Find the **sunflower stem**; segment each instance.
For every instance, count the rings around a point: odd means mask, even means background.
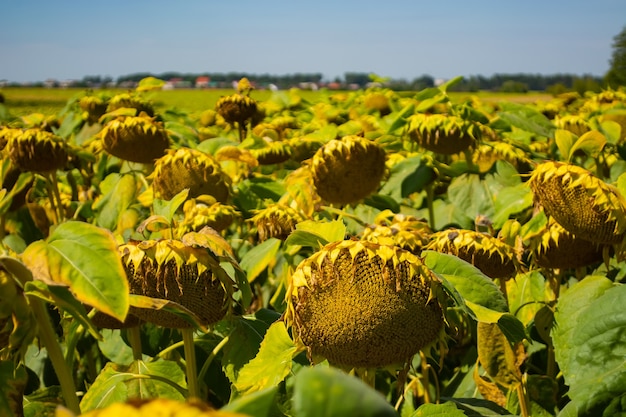
[[[130,343],[133,355],[133,359],[136,361],[143,360],[142,350],[142,346],[140,330],[140,326],[138,324],[137,326],[133,326],[127,329],[128,339]]]
[[[429,378],[430,370],[430,366],[427,361],[426,357],[422,351],[420,351],[421,367],[421,374],[420,381],[423,387],[424,393],[424,403],[432,403],[432,399],[430,394],[429,387],[430,383]]]
[[[434,188],[432,183],[427,185],[426,184],[427,202],[429,221],[429,225],[432,230],[435,230],[435,217],[433,204],[434,202]]]
[[[522,417],[530,417],[530,412],[528,398],[526,391],[525,377],[517,386],[516,389],[520,406],[521,412]]]
[[[56,171],[51,171],[45,174],[46,183],[48,190],[50,203],[52,207],[53,211],[55,215],[55,224],[59,224],[63,221],[64,217],[60,192],[58,187]]]
[[[194,330],[191,328],[185,328],[181,330],[184,346],[185,362],[187,377],[187,381],[189,396],[189,398],[201,398],[200,394],[196,364],[196,359],[194,341]]]
[[[80,415],[80,408],[74,378],[64,358],[62,351],[51,323],[50,318],[42,301],[34,297],[29,297],[29,302],[39,325],[38,337],[41,343],[46,349],[50,360],[52,364],[61,386],[62,395],[65,401],[66,406],[76,415]]]
[[[217,355],[228,342],[229,340],[229,336],[226,336],[217,344],[208,357],[204,363],[201,369],[198,373],[198,380],[204,380],[205,375],[209,368],[212,362]]]

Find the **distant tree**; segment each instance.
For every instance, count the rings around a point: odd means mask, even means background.
[[[619,34],[614,37],[612,58],[610,61],[610,68],[605,77],[605,82],[611,87],[615,88],[619,86],[626,86],[626,25]]]
[[[501,85],[499,89],[501,92],[514,93],[524,93],[528,92],[528,84],[519,81],[509,80],[505,80]]]

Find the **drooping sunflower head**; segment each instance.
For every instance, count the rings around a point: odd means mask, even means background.
[[[603,259],[603,251],[606,246],[601,244],[593,243],[578,237],[564,229],[552,216],[546,221],[546,225],[538,231],[532,235],[526,236],[532,261],[540,267],[554,269],[574,269],[601,262]]]
[[[483,143],[477,147],[474,153],[474,160],[480,171],[481,172],[488,172],[496,161],[503,160],[508,162],[516,168],[520,172],[527,172],[531,166],[531,161],[528,157],[528,154],[522,149],[507,142],[498,141],[498,142]]]
[[[8,150],[10,158],[15,167],[23,171],[34,172],[49,172],[64,168],[68,160],[68,153],[65,141],[60,137],[50,132],[36,128],[32,128],[25,130],[18,134],[15,132],[9,136],[9,140],[6,147]]]
[[[107,112],[111,112],[117,110],[121,108],[132,108],[137,110],[137,114],[140,115],[142,112],[152,118],[155,114],[154,108],[151,103],[147,101],[139,96],[127,93],[121,93],[112,97],[109,102],[107,108]]]
[[[378,112],[380,116],[384,116],[392,112],[391,110],[389,98],[384,93],[380,92],[371,92],[366,94],[363,98],[363,104],[365,108],[369,111]]]
[[[554,120],[554,123],[557,128],[568,130],[578,136],[581,136],[585,133],[592,129],[587,119],[581,115],[573,114],[566,114],[568,115],[556,116]]]
[[[417,256],[394,246],[380,245],[364,241],[339,241],[328,244],[310,257],[301,262],[291,277],[288,290],[286,321],[293,329],[296,342],[306,347],[313,361],[327,359],[331,364],[347,368],[373,368],[404,363],[420,350],[438,341],[443,331],[444,319],[442,309],[435,294],[438,282],[432,273]]]
[[[226,203],[230,193],[229,179],[223,172],[218,162],[209,154],[190,148],[181,148],[174,150],[168,150],[164,156],[155,161],[155,169],[151,175],[154,197],[169,201],[177,194],[188,187],[189,197],[193,198],[202,195],[209,195],[214,197],[217,202]]]
[[[528,182],[529,186],[533,193],[535,202],[543,207],[547,215],[554,217],[556,221],[568,231],[580,238],[592,242],[606,244],[617,244],[623,240],[626,230],[626,203],[623,197],[617,189],[600,179],[584,168],[571,164],[555,161],[547,161],[536,166]]]
[[[103,114],[105,114],[107,110],[108,103],[103,97],[96,95],[87,95],[80,98],[79,102],[79,106],[84,113],[85,117],[89,124],[93,124],[97,122]]]
[[[257,230],[259,241],[264,241],[273,237],[284,241],[296,227],[298,223],[306,219],[300,212],[293,208],[279,203],[268,205],[266,208],[253,211],[254,215],[250,220],[255,226]]]
[[[432,233],[430,241],[424,249],[451,254],[473,265],[486,275],[492,278],[508,279],[514,277],[519,270],[520,266],[515,248],[499,239],[490,235],[477,231],[458,229],[450,229]]]
[[[463,119],[457,116],[442,114],[432,114],[428,115],[419,113],[409,117],[409,136],[421,146],[426,149],[439,154],[450,155],[465,151],[476,146],[477,141],[481,140],[481,129],[479,124],[475,122]]]
[[[119,247],[120,254],[128,279],[131,294],[143,295],[153,298],[172,301],[181,305],[196,315],[202,324],[207,326],[221,320],[228,312],[231,306],[235,283],[224,274],[215,272],[220,270],[219,261],[212,250],[196,243],[203,241],[194,236],[202,233],[192,233],[183,236],[181,240],[164,239],[159,240],[132,241]],[[193,328],[193,324],[170,312],[155,309],[131,307],[130,313],[145,321],[169,328]]]
[[[263,146],[249,149],[252,154],[257,160],[260,165],[270,165],[282,163],[290,159],[291,155],[291,147],[289,142],[280,140],[272,140],[267,138],[263,138]]]
[[[332,140],[318,149],[312,158],[310,167],[317,192],[326,201],[337,204],[350,204],[355,203],[367,197],[378,189],[385,173],[386,152],[380,145],[373,141],[356,135],[348,135],[339,140]]]
[[[5,126],[0,126],[0,151],[2,151],[6,146],[12,137],[18,135],[22,133],[22,129],[17,128],[13,128]]]
[[[257,111],[257,101],[246,95],[235,94],[221,97],[216,103],[215,108],[218,114],[222,116],[226,122],[232,125],[236,123],[240,125],[244,125],[254,117]]]
[[[169,139],[166,131],[161,123],[148,116],[143,115],[141,116],[129,116],[121,117],[111,120],[105,125],[100,134],[103,149],[112,155],[127,161],[142,163],[152,163],[158,158],[162,157],[169,146]]]
[[[183,205],[184,219],[177,225],[181,232],[186,233],[192,231],[198,231],[207,226],[212,228],[219,232],[224,230],[230,226],[233,222],[241,216],[236,207],[220,203],[211,198],[209,202],[204,202],[208,196],[203,196],[198,199],[188,199]]]
[[[0,269],[0,360],[4,361],[11,360],[22,361],[29,346],[37,336],[38,330],[37,322],[30,306],[29,305],[23,290],[6,270]]]
[[[394,245],[418,255],[423,247],[428,243],[430,235],[432,231],[426,222],[415,217],[402,214],[395,214],[386,209],[377,215],[374,224],[365,228],[361,239],[379,244],[388,245]]]

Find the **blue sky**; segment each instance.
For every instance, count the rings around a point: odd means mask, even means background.
[[[0,79],[19,82],[74,79],[88,75],[117,76],[140,72],[161,73],[171,71],[186,73],[246,72],[252,74],[322,73],[329,81],[348,72],[372,72],[382,76],[410,80],[425,74],[438,78],[449,78],[459,75],[492,75],[496,73],[554,74],[559,73],[603,75],[609,68],[613,39],[626,25],[626,0],[531,0],[519,1],[473,0],[327,1],[304,2],[271,0],[255,1],[222,0],[150,1],[139,0],[77,1],[22,0],[4,2],[0,7]]]

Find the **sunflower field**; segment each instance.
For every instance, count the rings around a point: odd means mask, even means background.
[[[610,90],[583,95],[569,93],[536,103],[482,101],[477,97],[454,101],[446,90],[460,78],[416,93],[398,93],[380,86],[347,92],[321,91],[314,99],[296,89],[268,94],[261,101],[247,78],[203,112],[156,108],[149,95],[163,83],[147,77],[131,92],[81,92],[56,114],[36,113],[10,118],[11,107],[0,104],[0,180],[0,415],[8,417],[145,416],[359,417],[390,416],[626,416],[626,91]]]

